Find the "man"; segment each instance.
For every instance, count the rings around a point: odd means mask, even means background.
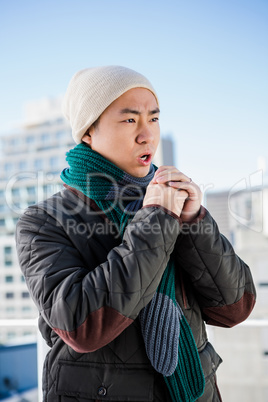
[[[230,327],[246,319],[255,304],[255,290],[249,268],[234,252],[229,242],[219,232],[214,220],[201,204],[201,191],[191,178],[172,166],[162,166],[157,169],[152,163],[159,141],[159,103],[155,90],[146,78],[132,70],[117,65],[80,70],[71,80],[64,99],[63,110],[72,127],[73,137],[77,144],[67,155],[69,166],[61,175],[65,188],[47,200],[28,208],[18,223],[16,236],[19,261],[31,295],[40,312],[40,331],[51,349],[44,364],[43,389],[45,402],[98,401],[191,401],[212,402],[221,400],[216,383],[216,372],[221,360],[207,339],[204,321],[209,324]]]

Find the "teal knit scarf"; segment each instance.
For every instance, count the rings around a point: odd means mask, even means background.
[[[147,355],[156,371],[160,372],[163,376],[173,402],[190,402],[195,401],[203,394],[205,382],[203,373],[197,349],[191,330],[175,297],[175,268],[171,257],[152,301],[140,312],[139,317]],[[70,167],[62,171],[61,178],[66,184],[77,189],[94,201],[110,220],[116,224],[122,237],[128,223],[142,206],[144,196],[147,186],[154,176],[156,167],[152,165],[148,175],[142,178],[133,177],[116,166],[84,144],[80,144],[67,153],[66,159]]]

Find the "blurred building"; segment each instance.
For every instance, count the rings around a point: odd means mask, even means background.
[[[16,222],[27,206],[42,200],[58,190],[61,186],[59,178],[59,173],[65,165],[65,153],[73,144],[70,127],[60,114],[60,109],[56,107],[55,101],[42,100],[39,105],[39,110],[35,103],[33,111],[28,105],[27,119],[21,128],[0,138],[1,147],[0,168],[0,234],[1,238],[0,253],[0,319],[15,318],[32,318],[37,316],[37,311],[31,299],[19,267],[16,252],[14,235]],[[21,327],[0,327],[0,343],[4,343],[13,338],[36,333],[36,329],[21,325]]]
[[[268,309],[268,181],[265,175],[261,183],[241,189],[232,189],[228,192],[208,193],[206,197],[206,206],[218,224],[221,231],[232,243],[237,253],[251,268],[257,291],[257,301],[248,323],[241,324],[231,329],[227,329],[212,327],[210,329],[214,345],[224,361],[223,365],[219,367],[219,383],[224,401],[233,402],[239,401],[248,402],[254,401],[259,402],[268,401],[268,327],[267,323]]]
[[[16,253],[14,233],[16,223],[19,217],[27,207],[48,197],[62,188],[62,183],[59,176],[61,171],[66,165],[65,157],[66,151],[75,145],[71,135],[71,130],[69,124],[63,117],[61,111],[61,98],[55,99],[44,99],[37,102],[27,104],[25,110],[25,122],[22,127],[5,136],[0,137],[0,234],[1,238],[0,249],[0,319],[31,318],[37,317],[37,310],[31,299],[19,267]],[[11,327],[5,326],[0,328],[0,344],[18,336],[24,336],[36,333],[36,329],[22,325],[18,327]],[[171,139],[163,139],[160,145],[154,161],[157,165],[165,164],[174,164]]]
[[[33,343],[23,343],[10,345],[0,346],[0,400],[8,398],[14,397],[16,401],[28,401],[37,402],[37,346],[36,342]],[[18,399],[18,395],[23,396],[21,395],[29,392],[29,399],[21,398]]]

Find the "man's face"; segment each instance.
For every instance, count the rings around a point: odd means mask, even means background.
[[[149,90],[142,88],[135,88],[126,92],[112,103],[101,115],[97,125],[91,127],[88,134],[84,135],[83,141],[90,145],[93,150],[96,151],[120,168],[131,175],[137,177],[143,177],[147,175],[158,145],[160,136],[159,119],[159,109],[155,97]]]

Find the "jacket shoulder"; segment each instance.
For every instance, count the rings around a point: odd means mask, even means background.
[[[69,190],[64,188],[47,199],[28,207],[18,221],[16,227],[16,233],[20,233],[22,229],[27,227],[27,231],[33,234],[43,226],[51,224],[59,226],[65,226],[67,221],[74,218],[78,222],[86,219],[88,224],[97,220],[101,220],[101,214],[97,212],[93,201],[89,199],[87,203]]]

